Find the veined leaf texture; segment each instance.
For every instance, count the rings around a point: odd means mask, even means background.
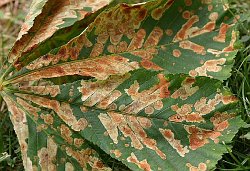
[[[238,51],[234,49],[234,44],[237,39],[237,32],[234,27],[237,20],[228,10],[228,4],[213,0],[155,0],[149,1],[103,0],[99,1],[83,0],[34,0],[28,15],[17,40],[12,49],[6,61],[1,66],[0,93],[7,105],[21,148],[24,167],[27,171],[35,170],[63,170],[113,170],[110,166],[102,160],[96,146],[112,157],[120,161],[132,170],[149,170],[175,171],[179,170],[202,171],[214,169],[217,162],[226,151],[225,144],[231,140],[237,131],[244,123],[237,114],[237,98],[226,88],[221,83],[230,76],[233,59]]]

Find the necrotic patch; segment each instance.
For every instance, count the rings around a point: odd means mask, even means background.
[[[160,128],[159,130],[163,136],[169,143],[175,150],[176,148],[176,150],[181,157],[184,157],[186,153],[190,152],[189,151],[187,148],[187,146],[183,147],[183,146],[180,141],[181,140],[176,140],[174,137],[174,133],[169,129],[162,129]]]

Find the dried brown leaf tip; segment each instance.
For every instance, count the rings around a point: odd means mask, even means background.
[[[30,51],[33,49],[37,48],[40,43],[49,38],[58,30],[69,26],[73,24],[72,22],[67,23],[67,19],[69,19],[77,21],[82,19],[86,17],[90,13],[95,12],[99,9],[109,4],[110,0],[106,0],[98,1],[94,0],[90,1],[68,0],[40,0],[36,1],[31,4],[31,9],[29,13],[26,18],[26,22],[23,24],[20,34],[19,32],[18,40],[15,44],[9,56],[9,62],[11,62],[23,52]],[[83,7],[87,7],[92,10],[90,11]]]

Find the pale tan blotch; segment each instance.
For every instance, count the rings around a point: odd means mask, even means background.
[[[211,5],[208,5],[208,10],[210,13],[213,9],[213,5],[209,4]]]
[[[128,47],[128,46],[127,42],[123,41],[121,41],[117,46],[116,48],[117,52],[117,53],[121,53],[126,51]]]
[[[151,127],[152,125],[152,123],[150,119],[143,117],[138,117],[137,119],[141,126],[145,129],[147,129]]]
[[[133,82],[135,83],[131,85],[129,89],[125,89],[125,92],[132,98],[133,102],[127,106],[126,107],[124,110],[124,112],[129,113],[136,114],[146,107],[149,106],[159,100],[161,100],[169,97],[170,93],[168,89],[169,83],[166,79],[163,74],[158,74],[159,83],[156,85],[147,90],[143,90],[142,92],[138,92],[139,90],[139,85],[137,81]]]
[[[94,45],[92,43],[87,37],[87,34],[85,33],[81,34],[77,39],[77,44],[82,44],[84,48],[85,47],[89,48]],[[99,38],[98,40],[99,36],[98,35],[97,42],[98,42]],[[104,43],[106,42],[102,42],[100,43]]]
[[[91,52],[90,57],[95,57],[99,56],[103,53],[104,47],[105,46],[101,43],[96,43],[93,48]]]
[[[192,0],[184,0],[186,6],[191,6],[192,4]]]
[[[182,17],[185,19],[189,19],[191,16],[191,12],[187,10],[186,10],[182,13]]]
[[[208,33],[213,31],[214,30],[216,25],[216,21],[218,18],[218,13],[211,13],[209,17],[210,21],[203,26],[202,28],[197,27],[193,27],[188,30],[188,37],[193,37],[204,34],[204,33]]]
[[[49,96],[54,97],[58,95],[59,93],[60,95],[60,87],[57,85],[50,86],[48,85],[46,86],[23,86],[19,87],[20,90],[33,92],[33,93],[41,95],[51,95]]]
[[[209,15],[209,19],[212,21],[216,21],[217,20],[219,15],[218,12],[213,12]]]
[[[158,102],[157,100],[154,104],[154,108],[157,110],[161,110],[162,109],[164,105],[162,101],[160,99]]]
[[[88,110],[88,108],[82,105],[81,107],[80,105],[80,110],[84,113],[86,113]]]
[[[149,60],[142,60],[140,63],[142,67],[146,69],[147,70],[152,70],[159,71],[164,69],[162,68],[151,61]]]
[[[111,25],[109,25],[107,29],[108,31],[109,36],[110,34],[110,42],[114,45],[116,45],[120,42],[123,35],[119,29],[115,28],[117,26]]]
[[[172,53],[174,57],[180,57],[181,55],[181,51],[177,49],[174,49]]]
[[[74,171],[74,166],[70,163],[68,161],[65,165],[65,171]]]
[[[125,137],[129,137],[131,140],[131,146],[135,148],[140,150],[144,148],[143,144],[144,145],[148,148],[154,150],[158,156],[159,155],[162,159],[166,159],[166,155],[161,151],[158,149],[156,141],[148,136],[144,129],[144,127],[148,127],[151,125],[150,121],[142,120],[138,121],[136,117],[132,116],[124,116],[121,114],[113,112],[108,112],[108,114],[100,114],[98,117],[103,125],[107,131],[110,137],[116,145],[117,143],[118,145],[118,130],[120,130],[124,136]]]
[[[39,69],[40,68],[45,67],[52,63],[52,61],[58,61],[61,59],[54,55],[43,55],[45,56],[36,59],[26,66],[26,69],[31,70]]]
[[[189,136],[188,135],[190,144],[189,147],[190,149],[195,150],[209,143],[209,139],[213,140],[215,144],[219,142],[218,137],[220,137],[222,134],[218,131],[212,130],[208,130],[197,127],[193,125],[187,125],[185,126],[184,127],[187,132],[188,132]]]
[[[108,33],[106,32],[102,32],[104,33],[100,33],[97,37],[96,39],[98,43],[105,44],[107,41],[109,37]]]
[[[61,135],[64,140],[66,140],[67,143],[72,144],[73,142],[73,138],[70,136],[72,136],[72,132],[66,125],[62,124],[60,127],[60,129]]]
[[[177,33],[174,38],[173,41],[173,42],[177,42],[188,38],[189,34],[189,30],[195,23],[199,21],[199,17],[197,15],[193,15],[182,27]]]
[[[182,105],[179,109],[178,105],[173,105],[172,104],[171,109],[177,113],[173,115],[168,118],[169,121],[174,122],[180,122],[184,121],[189,122],[198,122],[196,123],[204,122],[204,120],[199,112],[192,112],[192,109],[193,105],[191,104],[186,104]]]
[[[79,148],[83,145],[84,141],[84,139],[80,138],[74,138],[74,145]]]
[[[108,134],[115,144],[118,144],[118,131],[117,126],[119,126],[114,123],[112,123],[112,119],[106,114],[102,113],[98,115],[98,117],[105,129],[107,130]]]
[[[121,96],[122,94],[119,90],[115,90],[112,92],[99,102],[97,106],[98,108],[105,109],[113,102]]]
[[[221,65],[225,64],[226,60],[225,58],[219,58],[221,59],[210,60],[206,61],[201,67],[197,67],[195,70],[197,73],[197,75],[202,76],[208,76],[207,71],[212,72],[218,72],[222,70],[222,66]]]
[[[215,110],[215,107],[220,103],[222,98],[221,94],[216,94],[214,98],[212,99],[207,100],[207,98],[203,97],[199,100],[196,103],[195,101],[194,107],[196,111],[200,113],[200,115],[204,115],[208,114],[214,110]]]
[[[38,113],[39,112],[42,110],[39,108],[37,108],[28,103],[22,99],[20,98],[15,99],[17,100],[18,104],[22,105],[22,107],[32,115],[33,115],[34,120],[38,120],[38,116],[39,118]]]
[[[132,51],[138,49],[140,49],[142,46],[143,45],[146,34],[146,33],[145,29],[142,29],[138,30],[136,34],[133,38],[127,49],[128,51]]]
[[[125,109],[126,105],[123,104],[119,106],[119,110],[121,111]]]
[[[216,56],[214,57],[220,57],[221,54],[225,52],[218,50],[209,48],[208,50],[207,48],[207,52],[212,54]]]
[[[213,40],[219,42],[223,42],[221,43],[225,42],[227,32],[230,27],[230,25],[223,23],[221,23],[218,35],[214,37],[213,36]]]
[[[236,116],[233,112],[233,114],[228,114],[227,112],[219,113],[221,112],[216,112],[213,117],[210,118],[210,120],[213,124],[214,126],[214,130],[219,131],[223,131],[228,128],[229,125],[228,120],[234,118]]]
[[[55,143],[52,138],[48,137],[47,142],[47,149],[46,147],[42,147],[42,148],[38,150],[39,165],[41,166],[41,170],[44,171],[50,170],[51,171],[56,171],[57,167],[54,163],[56,162],[57,149],[57,145]]]
[[[88,149],[76,150],[69,147],[67,147],[65,148],[67,155],[68,155],[74,158],[80,165],[83,169],[86,169],[88,164],[92,167],[97,169],[104,169],[111,170],[107,168],[106,168],[103,163],[99,160],[98,159],[98,158],[92,156],[96,153],[95,152],[93,149]]]
[[[186,41],[182,41],[179,43],[179,47],[185,49],[190,50],[198,54],[204,55],[206,54],[205,47],[192,42],[188,40],[184,40]]]
[[[163,136],[174,149],[176,149],[177,153],[182,157],[185,157],[185,154],[189,152],[190,151],[186,148],[188,148],[187,146],[183,147],[183,144],[182,146],[181,141],[174,138],[174,133],[169,129],[165,129],[159,128],[159,130]]]
[[[50,114],[42,114],[40,115],[41,119],[43,119],[46,124],[51,125],[53,124],[54,120],[53,116]]]
[[[111,139],[113,139],[114,143],[118,142],[117,138],[118,136],[118,129],[122,132],[125,137],[130,137],[131,141],[131,146],[137,149],[142,149],[143,147],[143,146],[139,140],[136,136],[132,129],[129,127],[127,122],[125,116],[122,115],[117,113],[111,112],[109,112],[108,115],[109,115],[108,117],[110,118],[108,122],[109,125],[106,124],[107,129],[108,128],[112,128],[111,129],[109,136],[110,134]],[[107,130],[108,132],[108,129]]]
[[[44,124],[39,124],[38,126],[37,124],[36,130],[37,132],[41,132],[46,130],[48,127],[48,125]]]
[[[231,40],[229,46],[224,48],[223,51],[224,52],[231,52],[235,50],[234,47],[234,43],[235,43],[237,39],[237,35],[236,31],[233,30],[231,36]]]
[[[92,168],[92,171],[111,171],[113,170],[109,167],[106,167],[105,165],[99,158],[95,157],[91,157],[90,160],[89,164]]]
[[[32,95],[15,93],[15,95],[24,99],[26,99],[43,107],[45,107],[54,110],[63,121],[68,125],[75,131],[80,131],[86,128],[88,124],[87,120],[84,118],[80,118],[78,121],[77,119],[74,115],[72,109],[68,103],[64,103],[64,102],[60,104],[59,102],[55,100],[51,100],[46,98]]]
[[[185,121],[190,122],[204,122],[204,120],[202,116],[208,114],[214,110],[215,110],[215,108],[222,100],[222,95],[220,94],[216,94],[216,96],[212,99],[207,100],[207,98],[203,97],[200,100],[196,101],[194,105],[189,104],[185,104],[179,108],[178,105],[173,105],[172,104],[171,109],[177,113],[169,117],[169,119],[170,121],[179,122]],[[194,107],[195,111],[192,112],[192,107]]]
[[[132,151],[130,158],[129,156],[127,159],[128,162],[136,164],[139,168],[145,171],[151,171],[151,168],[146,159],[145,159],[141,161],[140,162]]]
[[[222,98],[223,105],[224,104],[234,103],[238,101],[238,98],[236,96],[232,95],[223,95]]]
[[[159,20],[162,16],[165,11],[171,7],[174,2],[174,0],[169,0],[164,4],[165,5],[154,9],[151,13],[152,18],[156,20]]]
[[[108,106],[108,110],[117,110],[118,107],[117,107],[116,103],[113,103]]]
[[[159,27],[155,27],[149,35],[147,39],[144,44],[144,47],[156,46],[159,42],[161,39],[163,35],[163,30]]]
[[[171,29],[167,29],[165,32],[167,36],[172,36],[173,34],[173,30]]]
[[[65,64],[59,66],[57,65],[44,68],[40,70],[36,70],[30,73],[18,78],[14,79],[11,83],[14,83],[27,81],[38,80],[44,78],[51,78],[63,76],[72,75],[90,76],[96,78],[100,80],[106,80],[109,76],[114,75],[124,75],[124,74],[137,69],[139,68],[139,64],[136,62],[129,62],[129,60],[121,56],[117,55],[110,55],[108,56],[104,56],[100,58],[99,57],[91,59],[86,59],[69,63],[63,63]]]
[[[190,69],[189,74],[191,77],[196,77],[197,76],[197,72],[195,70],[191,70]]]
[[[154,55],[157,55],[158,54],[158,50],[156,48],[152,48],[152,47],[150,48],[145,49],[147,50],[141,49],[143,50],[137,50],[130,52],[132,55],[138,56],[142,58],[144,60],[149,60],[153,59]]]
[[[190,163],[187,163],[186,165],[189,169],[189,171],[207,171],[207,165],[204,163],[199,163],[198,167],[194,166]]]
[[[118,158],[121,157],[122,153],[121,154],[120,150],[116,149],[114,150],[110,150],[111,155],[113,153],[117,159]]]
[[[198,91],[199,87],[197,86],[193,86],[195,87],[191,86],[195,83],[195,79],[193,78],[189,78],[189,77],[187,78],[183,81],[181,85],[183,85],[171,95],[171,98],[178,99],[176,98],[181,98],[182,100],[186,100],[187,98],[191,96]]]
[[[26,170],[32,170],[32,162],[28,156],[27,154],[28,146],[27,141],[29,134],[26,116],[26,114],[24,111],[17,107],[17,105],[7,96],[3,96],[3,98],[7,105],[9,112],[11,113],[10,118],[12,122],[20,145],[22,158],[23,162],[23,165]]]
[[[130,77],[130,74],[124,74],[126,75],[116,76],[112,76],[108,78],[108,79],[104,81],[100,81],[92,82],[83,80],[81,83],[82,87],[78,88],[78,90],[82,93],[82,97],[81,98],[84,103],[82,103],[86,106],[92,106],[97,104],[99,102],[98,107],[102,108],[106,108],[114,101],[121,96],[121,92],[120,92],[117,90],[115,90],[118,86]]]
[[[108,52],[112,53],[116,53],[117,50],[115,45],[108,45],[108,46],[107,48]]]
[[[178,6],[178,9],[177,9],[180,14],[181,12],[182,14],[183,10],[182,6]]]
[[[140,141],[143,144],[148,148],[155,151],[157,155],[161,157],[164,161],[166,159],[166,155],[159,149],[158,149],[156,140],[149,137],[143,128],[140,124],[136,117],[132,116],[128,116],[128,124],[131,128],[135,134],[136,136]]]

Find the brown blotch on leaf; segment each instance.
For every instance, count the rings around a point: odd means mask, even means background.
[[[155,46],[158,44],[161,39],[163,35],[163,30],[159,27],[155,27],[150,34],[144,44],[144,47]]]
[[[225,112],[225,113],[216,112],[213,117],[210,118],[210,120],[213,124],[214,126],[214,130],[219,131],[223,131],[228,128],[229,125],[228,120],[233,118],[237,115],[233,114],[229,114]]]
[[[173,42],[181,41],[182,40],[187,39],[189,34],[188,30],[197,22],[199,21],[199,17],[197,15],[193,15],[182,27],[175,36],[173,40]]]
[[[146,107],[144,111],[145,111],[145,113],[150,115],[154,113],[154,108],[150,106],[149,106],[147,107]]]
[[[41,118],[43,119],[46,124],[51,125],[53,124],[54,120],[53,116],[50,114],[41,114]]]
[[[110,150],[110,153],[113,153],[117,159],[118,158],[121,157],[122,153],[117,149],[113,150]]]
[[[177,90],[170,96],[175,99],[176,99],[180,97],[182,100],[186,100],[189,96],[191,96],[198,91],[199,87],[197,86],[193,87],[192,85],[195,83],[195,79],[193,78],[187,77],[182,83],[182,87],[181,87]]]
[[[145,36],[146,36],[146,31],[143,29],[139,29],[141,30],[138,30],[136,34],[133,38],[130,44],[129,45],[127,50],[130,51],[131,51],[141,48],[143,44]]]
[[[189,169],[189,171],[207,171],[207,165],[204,163],[199,163],[198,167],[194,166],[190,163],[187,163],[186,165]]]
[[[225,58],[221,58],[219,59],[213,60],[209,60],[204,63],[201,67],[197,67],[195,70],[199,76],[208,76],[207,73],[207,71],[212,72],[218,72],[222,70],[222,66],[218,66],[220,65],[223,65],[226,61],[226,59]]]
[[[65,139],[67,143],[72,144],[73,142],[73,138],[70,136],[72,136],[72,132],[71,131],[66,125],[62,124],[60,127],[61,137],[62,135],[63,139]]]
[[[184,0],[186,6],[191,6],[192,4],[192,0]]]
[[[136,164],[138,167],[145,171],[151,171],[151,168],[146,159],[145,159],[141,161],[140,162],[132,151],[130,158],[129,156],[127,159],[128,162]]]
[[[234,47],[234,43],[235,43],[237,38],[237,34],[236,31],[232,31],[231,38],[231,40],[229,46],[224,48],[223,51],[224,52],[231,52],[235,50]]]
[[[173,30],[171,29],[167,29],[165,32],[167,36],[172,36],[173,34]]]
[[[190,11],[186,10],[182,13],[182,17],[185,19],[189,19],[191,16],[191,15]]]
[[[205,47],[192,42],[187,40],[181,42],[180,41],[179,46],[184,49],[190,50],[198,54],[204,55],[206,54]]]
[[[79,148],[81,147],[84,142],[84,139],[80,138],[74,138],[74,145]]]
[[[163,136],[174,149],[176,149],[177,153],[182,157],[185,157],[185,154],[189,152],[189,149],[188,151],[187,146],[183,147],[183,144],[182,146],[181,141],[174,138],[174,133],[169,129],[162,129],[160,128],[159,130]]]
[[[174,49],[172,53],[174,57],[180,57],[181,55],[181,51],[177,49]]]
[[[156,20],[159,20],[162,16],[165,11],[170,8],[175,1],[176,0],[168,0],[164,5],[164,6],[159,7],[153,10],[151,13],[152,18]]]
[[[160,70],[164,70],[162,68],[151,61],[149,60],[142,60],[140,63],[142,67],[148,70],[157,70],[155,71]]]
[[[228,30],[230,27],[230,25],[224,23],[223,22],[220,26],[219,32],[217,36],[213,37],[213,40],[219,42],[223,42],[221,43],[225,42],[226,36],[226,34]]]
[[[202,129],[198,127],[194,126],[187,126],[187,125],[184,127],[189,134],[190,149],[195,150],[199,148],[204,146],[204,145],[209,143],[209,139],[213,140],[216,143],[218,143],[218,137],[222,135],[221,134],[219,131],[209,130]]]

